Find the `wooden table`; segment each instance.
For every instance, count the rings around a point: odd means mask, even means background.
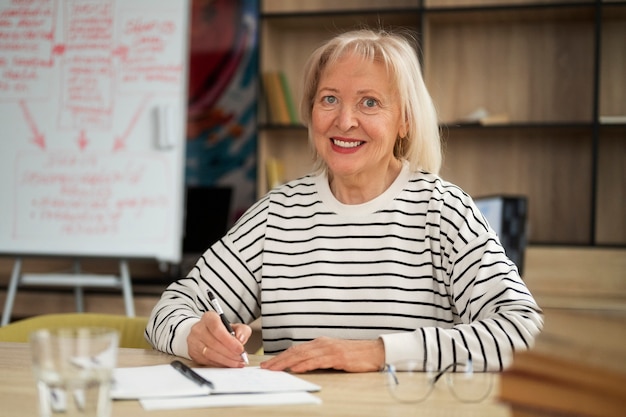
[[[114,401],[112,417],[165,416],[218,416],[223,417],[226,413],[229,417],[246,416],[264,417],[351,416],[357,417],[378,416],[436,416],[491,417],[512,416],[509,407],[496,401],[497,385],[493,391],[491,397],[481,404],[462,404],[452,397],[442,378],[428,399],[421,404],[404,404],[396,402],[388,393],[384,384],[383,374],[375,373],[353,374],[331,371],[322,371],[298,375],[302,378],[321,386],[322,390],[314,394],[322,399],[322,405],[293,405],[221,408],[210,408],[164,411],[145,411],[137,401]],[[37,397],[34,379],[30,366],[30,352],[27,344],[0,342],[0,415],[9,417],[37,416]],[[173,357],[156,351],[136,349],[120,349],[118,363],[119,367],[151,365],[169,363]],[[257,365],[264,357],[252,355],[250,359],[252,365]]]

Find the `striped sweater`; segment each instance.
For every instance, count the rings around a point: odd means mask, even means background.
[[[465,363],[471,358],[474,370],[501,370],[509,364],[514,351],[531,347],[543,324],[540,310],[494,233],[467,194],[457,187],[432,174],[410,172],[406,162],[401,173],[388,190],[373,200],[359,205],[343,205],[331,193],[326,176],[307,176],[273,190],[248,210],[225,236],[206,251],[186,277],[170,284],[153,310],[145,335],[156,349],[188,358],[186,339],[191,327],[209,307],[206,294],[209,289],[220,295],[225,313],[231,321],[248,323],[262,316],[263,347],[266,354],[276,354],[295,344],[323,336],[348,339],[383,339],[387,364],[411,358],[440,369],[451,363]]]

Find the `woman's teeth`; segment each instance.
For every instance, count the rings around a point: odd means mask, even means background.
[[[334,139],[333,138],[333,143],[337,146],[344,148],[353,148],[358,146],[362,144],[362,142],[360,141],[345,141]]]

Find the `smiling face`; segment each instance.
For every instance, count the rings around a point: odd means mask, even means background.
[[[399,165],[393,154],[394,145],[398,136],[404,137],[406,133],[401,115],[398,96],[384,65],[378,62],[367,62],[357,55],[350,55],[341,59],[336,63],[325,69],[321,75],[312,108],[311,121],[313,141],[318,154],[326,163],[333,178],[341,181],[345,180],[365,185],[382,178],[386,178],[389,171]]]

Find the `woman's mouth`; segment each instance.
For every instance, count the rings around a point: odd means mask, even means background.
[[[333,138],[331,138],[333,144],[338,147],[347,149],[354,148],[358,147],[364,143],[363,141],[353,140],[345,140]]]

